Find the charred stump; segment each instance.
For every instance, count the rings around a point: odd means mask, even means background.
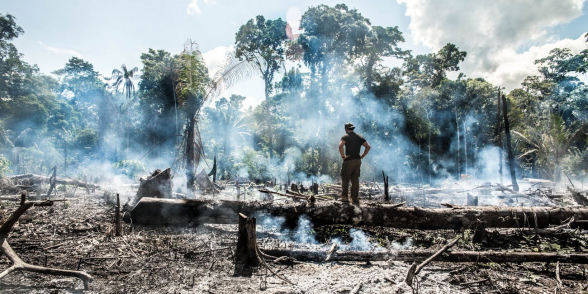
[[[235,254],[235,262],[245,266],[251,267],[260,265],[260,258],[258,254],[258,251],[256,235],[256,218],[252,217],[250,218],[243,214],[239,212],[239,226],[238,235],[237,246]]]
[[[162,171],[158,169],[153,172],[147,179],[140,178],[140,183],[135,200],[135,203],[144,197],[165,198],[171,198],[172,194],[171,173],[171,169],[167,168],[166,170]]]

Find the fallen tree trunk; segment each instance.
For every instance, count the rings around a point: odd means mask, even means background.
[[[412,229],[432,230],[441,229],[456,229],[473,227],[480,221],[485,222],[486,228],[519,228],[523,227],[538,228],[545,228],[551,225],[560,225],[573,216],[578,220],[588,220],[588,208],[538,207],[461,207],[428,209],[416,207],[396,207],[392,205],[384,204],[360,206],[343,204],[336,201],[278,203],[270,202],[216,201],[217,200],[143,198],[136,205],[125,217],[125,221],[141,224],[168,224],[192,222],[201,223],[236,223],[236,216],[239,212],[252,216],[261,216],[265,214],[283,217],[288,225],[295,225],[299,217],[305,215],[317,226],[339,224],[379,226]]]
[[[37,184],[50,181],[50,177],[40,176],[42,175],[28,174],[21,175],[16,175],[7,178],[13,181],[19,181],[23,182],[27,181],[32,184]],[[83,182],[78,180],[65,178],[58,178],[56,181],[57,184],[67,185],[71,185],[91,189],[95,189],[101,187],[98,185]]]
[[[566,254],[544,253],[508,252],[450,251],[435,257],[432,261],[457,262],[493,262],[497,263],[520,262],[556,262],[565,263],[588,264],[588,254]],[[331,256],[329,261],[385,261],[389,260],[400,261],[413,261],[418,262],[425,261],[435,253],[435,251],[423,250],[399,250],[395,251],[337,251],[336,255]],[[291,257],[301,261],[313,261],[320,262],[326,260],[327,252],[299,249],[268,249],[262,251],[267,254],[278,257],[285,256]]]

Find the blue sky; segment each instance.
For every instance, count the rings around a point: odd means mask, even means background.
[[[257,15],[272,19],[278,18],[287,19],[288,10],[304,12],[308,7],[323,4],[332,6],[343,1],[278,1],[174,0],[166,1],[144,0],[123,1],[71,0],[46,1],[38,0],[1,0],[0,13],[14,15],[25,33],[14,42],[26,61],[38,65],[43,73],[47,73],[63,67],[70,57],[77,56],[92,63],[101,74],[109,76],[112,70],[124,64],[141,68],[140,55],[149,48],[162,49],[178,54],[188,37],[198,42],[207,62],[214,68],[233,43],[238,27]],[[588,28],[587,9],[584,0],[527,0],[511,1],[421,0],[367,1],[344,1],[351,8],[357,9],[375,25],[386,26],[398,26],[407,41],[402,48],[413,50],[413,54],[422,54],[437,50],[449,41],[468,52],[468,58],[461,68],[469,77],[482,77],[494,83],[513,88],[519,85],[523,78],[534,71],[533,60],[542,57],[555,47],[570,47],[575,53],[587,47],[580,37]],[[254,78],[231,89],[229,93],[239,93],[248,97],[247,104],[254,105],[263,99],[263,84],[260,78]]]

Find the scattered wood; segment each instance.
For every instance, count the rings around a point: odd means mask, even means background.
[[[7,242],[8,236],[14,225],[23,214],[30,208],[34,206],[52,206],[53,202],[49,200],[48,201],[34,202],[26,201],[26,193],[21,193],[21,204],[8,218],[0,227],[0,251],[12,262],[12,266],[0,273],[0,279],[15,271],[29,271],[44,274],[76,277],[83,281],[85,290],[89,290],[89,282],[93,279],[90,275],[82,271],[65,270],[32,265],[25,262],[21,259]]]
[[[532,228],[546,228],[552,225],[559,225],[575,216],[577,220],[588,220],[588,207],[494,207],[490,206],[474,207],[461,207],[457,209],[441,208],[399,207],[387,204],[363,205],[346,205],[336,201],[320,201],[312,204],[305,202],[292,202],[288,203],[231,201],[196,199],[176,199],[142,198],[129,213],[125,214],[125,221],[141,224],[168,224],[192,222],[201,223],[236,223],[229,215],[235,215],[241,212],[247,215],[255,215],[263,213],[284,217],[288,224],[296,224],[300,216],[306,215],[315,226],[338,224],[359,225],[368,225],[399,228],[428,230],[472,228],[480,221],[486,222],[486,228],[522,228],[528,226]]]
[[[405,281],[408,285],[412,287],[412,285],[413,281],[423,268],[435,259],[435,258],[443,253],[453,246],[458,242],[461,237],[459,237],[444,246],[424,261],[418,265],[415,263],[412,264],[408,271],[406,276]]]

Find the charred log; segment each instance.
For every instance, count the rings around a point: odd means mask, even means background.
[[[538,207],[461,207],[430,209],[415,207],[395,207],[394,205],[382,204],[362,206],[348,205],[333,201],[281,203],[266,202],[219,201],[195,199],[171,199],[143,198],[126,217],[125,221],[132,219],[133,223],[146,224],[168,224],[192,222],[203,223],[235,223],[235,216],[240,212],[247,215],[256,216],[266,214],[284,217],[287,224],[296,224],[299,217],[305,215],[317,226],[336,224],[365,225],[427,230],[472,228],[480,221],[485,222],[486,228],[520,228],[528,226],[532,228],[545,228],[551,225],[560,225],[573,216],[578,220],[588,220],[588,208]]]

